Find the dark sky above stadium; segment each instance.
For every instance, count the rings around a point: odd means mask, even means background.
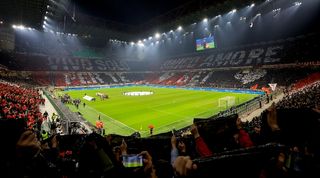
[[[77,7],[80,11],[90,15],[102,18],[108,20],[116,21],[117,22],[130,25],[140,25],[156,17],[164,14],[184,4],[195,0],[73,0]]]

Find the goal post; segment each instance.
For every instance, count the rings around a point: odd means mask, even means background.
[[[225,96],[227,97],[219,98],[218,107],[226,108],[226,109],[231,107],[235,105],[236,103],[235,96]]]

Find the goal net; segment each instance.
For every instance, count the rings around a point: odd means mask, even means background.
[[[227,97],[219,98],[219,107],[227,108],[231,107],[235,105],[235,97],[233,96],[225,96]]]

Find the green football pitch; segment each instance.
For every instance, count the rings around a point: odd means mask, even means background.
[[[154,125],[154,134],[157,134],[170,131],[173,129],[179,129],[192,124],[194,118],[206,118],[226,109],[226,107],[219,107],[219,99],[228,96],[234,96],[236,105],[243,103],[256,97],[258,94],[250,94],[223,92],[192,90],[173,88],[160,88],[140,86],[127,86],[129,87],[99,89],[95,90],[76,90],[66,91],[73,99],[80,98],[82,103],[80,104],[79,109],[72,105],[67,106],[73,111],[79,111],[83,116],[86,119],[95,125],[99,115],[104,124],[105,131],[108,133],[123,135],[130,135],[135,132],[140,132],[142,136],[149,136],[149,126]],[[152,91],[153,95],[143,96],[125,96],[123,92],[133,92],[136,91]],[[107,94],[110,99],[102,100],[96,96],[97,92]],[[85,94],[89,96],[96,97],[96,101],[88,101],[82,98]],[[82,106],[85,101],[86,107]]]

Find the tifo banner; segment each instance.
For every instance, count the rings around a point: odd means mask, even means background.
[[[268,94],[270,94],[271,93],[269,89],[269,88],[266,87],[262,87],[261,90],[262,90]]]
[[[269,85],[272,91],[275,91],[277,84],[278,83],[271,83],[267,84]]]
[[[250,87],[252,88],[249,89],[253,90],[256,90],[258,88],[258,84],[256,84]]]

